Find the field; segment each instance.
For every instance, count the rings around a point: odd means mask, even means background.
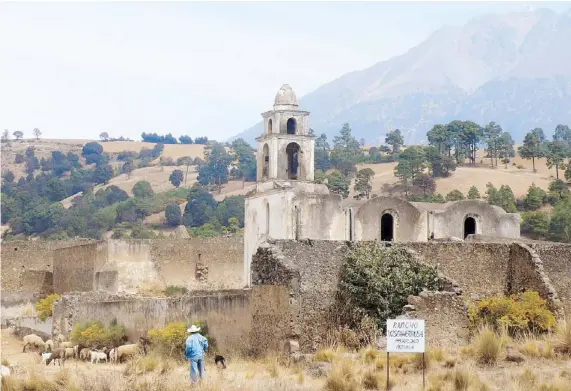
[[[363,349],[353,354],[344,349],[332,347],[318,351],[313,360],[297,362],[284,357],[272,356],[255,359],[234,356],[223,352],[227,359],[227,369],[223,371],[217,369],[214,365],[212,356],[207,356],[207,377],[201,384],[193,389],[207,391],[260,390],[292,391],[296,390],[353,391],[372,389],[385,389],[386,379],[386,354],[374,348]],[[426,358],[426,390],[523,391],[541,390],[550,391],[571,391],[571,361],[568,356],[555,355],[546,338],[513,341],[506,338],[496,364],[478,364],[474,345],[450,351],[436,347],[429,348]],[[64,368],[41,365],[38,353],[32,352],[22,353],[23,343],[10,334],[10,329],[2,329],[2,361],[11,367],[13,375],[3,381],[3,390],[62,390],[117,391],[121,390],[150,391],[175,391],[189,389],[188,364],[164,359],[152,353],[129,364],[93,364],[72,360],[67,361]],[[422,390],[422,375],[420,355],[404,354],[392,354],[390,361],[390,379],[391,389],[397,391]],[[516,349],[523,362],[518,363],[507,360],[507,345]],[[19,380],[24,382],[27,387],[15,388]]]

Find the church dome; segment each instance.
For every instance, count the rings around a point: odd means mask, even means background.
[[[290,85],[284,83],[276,95],[274,105],[279,106],[289,105],[292,106],[298,106],[297,98],[293,90]]]

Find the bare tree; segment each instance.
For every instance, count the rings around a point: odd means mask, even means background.
[[[33,133],[37,140],[38,140],[41,134],[42,134],[40,130],[38,128],[34,128],[33,131]]]

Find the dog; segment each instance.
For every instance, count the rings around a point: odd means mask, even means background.
[[[220,355],[216,355],[215,358],[215,365],[220,368],[222,369],[226,369],[225,359],[224,357]]]

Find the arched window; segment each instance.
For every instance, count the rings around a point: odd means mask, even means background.
[[[268,134],[271,134],[272,133],[272,129],[273,123],[271,117],[268,121]]]
[[[384,213],[381,218],[381,241],[394,241],[394,219],[391,213]]]
[[[265,144],[263,148],[263,154],[262,173],[262,178],[264,179],[269,177],[269,149],[268,144]]]
[[[466,239],[468,235],[475,234],[476,234],[476,221],[474,217],[466,217],[464,221],[464,239]]]
[[[293,118],[289,118],[286,125],[287,133],[288,134],[296,134],[296,120]]]
[[[293,180],[297,180],[299,176],[299,158],[300,146],[296,143],[291,143],[286,146],[287,163],[287,167],[288,179]]]

